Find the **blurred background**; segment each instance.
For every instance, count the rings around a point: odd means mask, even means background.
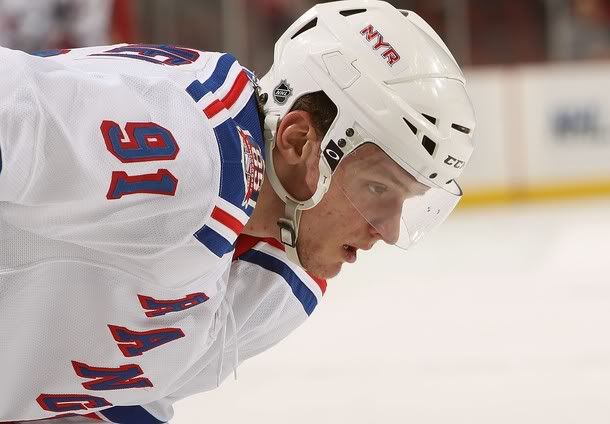
[[[437,30],[464,69],[478,119],[475,153],[461,181],[466,194],[459,208],[440,229],[406,254],[384,246],[365,255],[330,283],[325,300],[304,326],[275,348],[239,367],[240,382],[227,381],[220,389],[176,403],[175,423],[369,423],[601,423],[610,421],[610,0],[403,0],[390,3],[417,12]],[[274,39],[315,2],[308,0],[0,0],[0,45],[29,51],[122,42],[175,44],[205,50],[228,51],[261,76],[271,65]]]

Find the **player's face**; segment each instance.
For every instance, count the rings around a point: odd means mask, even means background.
[[[359,148],[342,162],[333,176],[329,190],[318,205],[310,210],[304,211],[300,222],[299,237],[297,247],[301,261],[307,270],[323,279],[336,276],[345,262],[352,263],[356,262],[358,250],[369,250],[377,241],[382,240],[390,244],[395,243],[399,233],[402,206],[408,197],[416,196],[425,192],[426,187],[418,183],[387,156],[376,146],[369,144]]]

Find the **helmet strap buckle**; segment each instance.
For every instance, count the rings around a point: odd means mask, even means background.
[[[277,224],[280,229],[280,241],[285,245],[293,248],[297,246],[296,245],[297,234],[292,224],[288,219],[284,218],[280,218],[277,222]]]
[[[301,267],[304,268],[300,261],[296,247],[300,220],[302,211],[298,208],[300,204],[290,199],[286,199],[285,216],[278,219],[277,224],[280,230],[280,241],[284,244],[288,258]]]

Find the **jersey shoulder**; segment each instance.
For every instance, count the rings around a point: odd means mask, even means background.
[[[253,281],[257,279],[270,286],[276,285],[292,295],[298,302],[307,316],[311,315],[321,300],[327,288],[326,280],[316,277],[290,261],[285,253],[283,245],[278,240],[271,238],[259,238],[243,234],[238,238],[233,258],[231,279],[238,282],[241,278]]]
[[[234,250],[236,241],[255,208],[264,176],[264,142],[261,121],[258,111],[254,75],[247,69],[241,66],[233,56],[225,53],[215,55],[197,79],[189,83],[186,90],[192,100],[202,112],[214,133],[220,158],[220,183],[210,222],[196,234],[197,239],[218,256],[222,256]]]
[[[119,151],[118,160],[129,163],[125,167],[141,166],[142,155],[146,152],[146,160],[158,159],[154,140],[169,139],[168,148],[173,148],[171,156],[164,151],[162,159],[172,160],[168,169],[176,178],[164,174],[156,175],[159,181],[132,181],[122,174],[116,174],[122,184],[113,185],[109,191],[112,200],[125,194],[123,189],[136,187],[137,193],[127,198],[139,200],[144,208],[156,196],[149,194],[163,182],[173,189],[179,179],[175,200],[181,202],[173,209],[184,209],[205,201],[207,218],[194,234],[217,258],[232,252],[236,240],[255,207],[264,171],[262,128],[258,112],[253,74],[229,54],[162,45],[119,45],[45,51],[29,57],[28,66],[38,72],[36,79],[40,86],[39,95],[54,99],[49,104],[71,134],[59,134],[57,138],[65,141],[66,146],[75,140],[103,138],[106,146],[81,143],[75,148],[79,158],[96,157],[97,162],[112,167],[118,163],[106,150]],[[53,179],[40,178],[45,184],[32,185],[41,193],[58,193],[57,187],[50,187]],[[129,138],[141,148],[132,149],[122,143]],[[84,95],[75,98],[61,94],[76,91]],[[61,191],[71,193],[76,192],[63,184]],[[38,167],[36,174],[41,176],[45,170]],[[84,164],[77,169],[92,169]],[[78,121],[74,130],[69,126]],[[188,181],[192,189],[186,190]],[[47,87],[56,87],[55,92]]]

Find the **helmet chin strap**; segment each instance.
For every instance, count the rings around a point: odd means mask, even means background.
[[[265,167],[267,176],[275,192],[285,204],[284,216],[280,218],[277,223],[280,231],[280,241],[284,244],[287,255],[290,260],[304,269],[297,252],[297,242],[299,231],[299,224],[302,211],[313,207],[318,204],[326,192],[330,181],[330,174],[323,172],[321,167],[319,181],[315,192],[312,197],[304,201],[300,201],[296,199],[285,189],[277,176],[274,166],[273,155],[273,149],[275,145],[277,129],[281,118],[277,115],[270,114],[265,117],[264,127],[265,147]]]
[[[279,180],[274,167],[273,154],[273,149],[275,145],[276,135],[277,129],[280,121],[280,117],[276,115],[267,115],[264,122],[265,152],[267,177],[277,195],[284,201],[285,205],[284,216],[279,219],[277,223],[280,230],[280,241],[284,244],[287,255],[290,260],[303,268],[296,248],[300,218],[301,217],[300,202],[296,201],[285,189]]]

